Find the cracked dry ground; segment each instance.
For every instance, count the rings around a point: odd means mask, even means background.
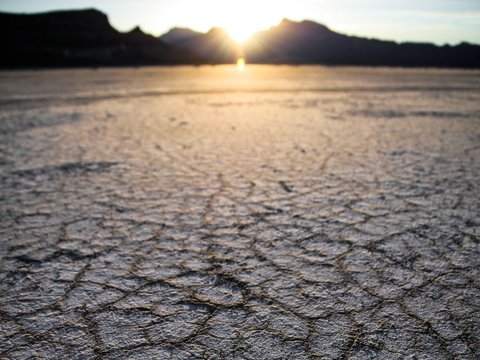
[[[239,75],[230,67],[203,68],[90,70],[0,73],[1,104],[0,311],[0,358],[5,359],[375,359],[478,359],[480,355],[480,294],[479,290],[480,80],[477,72],[368,69],[253,67]]]

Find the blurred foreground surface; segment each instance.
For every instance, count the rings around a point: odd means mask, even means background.
[[[466,71],[250,66],[243,72],[227,67],[118,69],[0,73],[0,317],[0,357],[8,359],[45,358],[170,359],[338,359],[474,359],[480,357],[480,218],[480,73]]]

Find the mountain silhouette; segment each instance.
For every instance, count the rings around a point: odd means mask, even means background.
[[[206,33],[197,33],[190,30],[188,31],[182,31],[181,36],[177,36],[180,34],[174,29],[159,38],[160,39],[173,45],[197,54],[205,62],[213,64],[223,64],[234,63],[238,57],[243,57],[243,53],[241,48],[228,34],[224,29],[214,27]]]
[[[195,38],[204,35],[203,33],[194,31],[188,28],[183,28],[175,27],[170,30],[165,34],[160,37],[160,41],[161,40],[168,44],[174,45],[182,42],[186,40]]]
[[[465,43],[455,46],[438,46],[426,43],[404,43],[398,44],[392,41],[384,41],[340,34],[333,31],[323,25],[310,21],[295,22],[284,19],[279,25],[258,33],[245,45],[245,52],[250,62],[257,63],[319,64],[342,65],[428,66],[449,67],[480,67],[480,46]]]
[[[4,68],[21,67],[104,66],[182,64],[214,64],[233,63],[239,57],[245,57],[249,63],[274,64],[303,64],[442,67],[480,68],[480,46],[466,43],[453,46],[448,45],[438,46],[427,43],[400,43],[344,35],[333,31],[323,25],[310,21],[295,22],[285,19],[278,25],[257,33],[241,47],[221,28],[213,28],[205,34],[184,28],[174,28],[159,38],[146,34],[138,27],[126,33],[119,32],[110,25],[107,15],[95,9],[60,11],[37,14],[20,14],[0,13],[0,35],[2,47],[0,66]]]
[[[65,66],[105,66],[128,65],[168,64],[186,64],[199,62],[198,56],[187,51],[167,44],[152,36],[146,34],[138,27],[126,33],[119,32],[110,25],[107,16],[103,13],[95,9],[60,11],[31,15],[0,13],[0,32],[2,51],[0,59],[0,67],[42,67]]]

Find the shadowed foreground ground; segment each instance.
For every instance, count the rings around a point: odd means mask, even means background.
[[[477,359],[480,355],[479,211],[480,179],[480,79],[478,72],[373,69],[252,67],[242,74],[229,67],[204,68],[92,70],[0,73],[0,259],[0,357],[7,359],[47,358],[166,359]]]

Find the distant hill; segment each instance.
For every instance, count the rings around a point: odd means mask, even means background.
[[[480,46],[465,43],[455,46],[438,46],[426,43],[403,43],[399,44],[392,41],[385,41],[349,36],[337,33],[322,25],[311,21],[295,22],[284,19],[279,25],[258,33],[245,45],[245,52],[250,62],[257,63],[319,64],[344,65],[425,66],[450,67],[480,67]]]
[[[204,35],[203,33],[194,31],[190,29],[186,28],[181,28],[175,27],[170,30],[165,34],[160,37],[161,38],[159,39],[168,44],[174,45],[186,40],[190,40],[201,36]]]
[[[0,58],[0,67],[42,67],[65,66],[101,66],[194,63],[200,61],[197,55],[182,49],[169,45],[154,37],[146,34],[138,27],[127,33],[120,33],[111,26],[106,15],[95,9],[64,11],[28,15],[18,14],[0,13],[0,35],[2,51]]]
[[[220,28],[213,28],[206,33],[199,33],[183,29],[181,33],[174,29],[170,31],[166,34],[160,37],[160,39],[178,47],[193,52],[209,63],[218,64],[234,63],[238,57],[244,57],[241,47],[234,41],[231,38],[226,31]]]
[[[0,13],[0,36],[2,51],[0,58],[0,67],[6,68],[17,67],[104,66],[170,64],[211,64],[232,63],[239,57],[246,57],[249,63],[348,65],[480,68],[480,46],[464,43],[454,46],[438,46],[426,43],[399,43],[339,34],[320,24],[310,21],[295,22],[284,19],[279,25],[258,33],[241,47],[232,40],[224,30],[215,27],[205,34],[184,28],[175,28],[159,38],[146,34],[138,27],[127,33],[118,32],[110,25],[106,14],[94,9],[65,11],[29,15]]]

